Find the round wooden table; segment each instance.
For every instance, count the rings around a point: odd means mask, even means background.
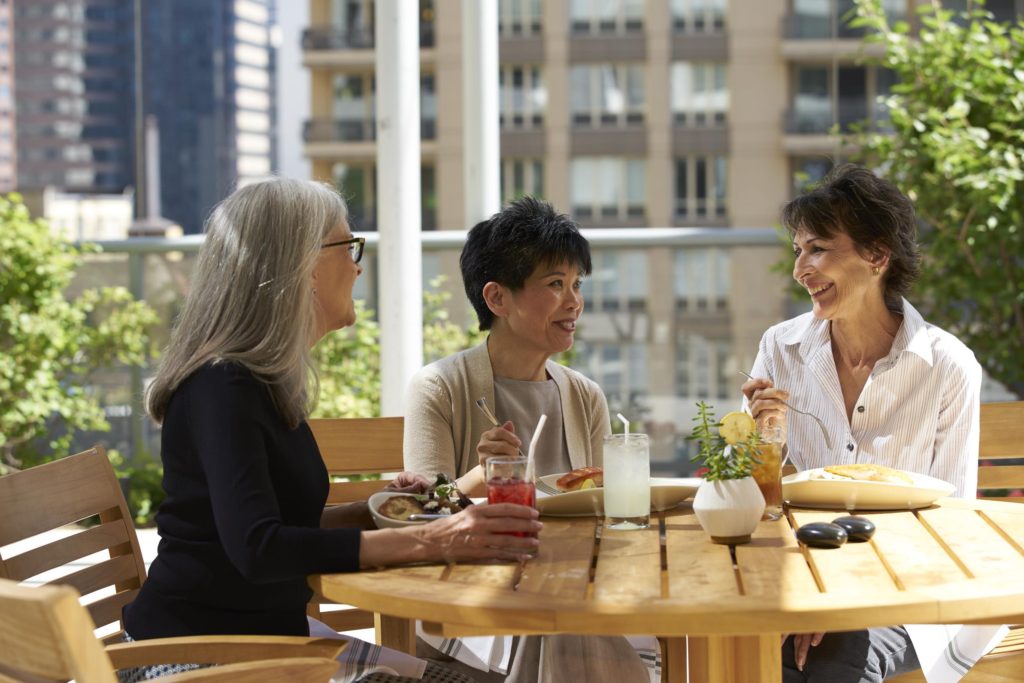
[[[559,633],[594,634],[651,634],[664,638],[665,681],[686,680],[686,635],[689,639],[690,681],[781,681],[780,633],[834,631],[906,623],[1020,623],[1024,615],[1024,504],[946,499],[924,510],[862,513],[879,529],[871,541],[830,550],[805,548],[796,542],[792,528],[811,521],[829,521],[845,512],[790,509],[782,521],[761,523],[750,544],[733,547],[711,544],[687,504],[653,518],[649,530],[615,532],[603,529],[596,518],[545,518],[539,555],[524,565],[492,564],[415,566],[311,577],[310,585],[330,599],[378,613],[378,639],[383,645],[414,651],[414,619],[424,620],[426,631],[447,636]]]

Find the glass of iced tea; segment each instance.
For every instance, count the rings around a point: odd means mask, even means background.
[[[761,443],[758,447],[757,458],[760,462],[754,465],[753,476],[765,500],[765,510],[762,520],[779,520],[782,516],[782,503],[781,470],[782,454],[785,438],[782,428],[778,426],[766,426],[759,429]]]
[[[487,459],[485,469],[488,497],[488,503],[512,503],[536,508],[536,495],[534,482],[526,478],[527,458],[520,456],[501,456]],[[533,535],[526,532],[511,532],[517,536],[526,536]]]

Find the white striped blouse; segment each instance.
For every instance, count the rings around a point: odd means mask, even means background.
[[[942,479],[956,486],[956,497],[976,498],[981,368],[970,349],[954,336],[929,323],[904,298],[903,319],[889,354],[877,362],[857,401],[852,420],[848,421],[831,347],[829,321],[815,318],[810,312],[769,328],[763,335],[751,375],[769,378],[775,386],[790,392],[790,404],[817,415],[826,424],[833,442],[829,451],[818,428],[810,418],[789,412],[787,443],[791,461],[801,470],[836,464],[867,462],[912,471]]]

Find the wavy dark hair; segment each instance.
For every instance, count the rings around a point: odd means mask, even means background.
[[[593,271],[589,244],[580,232],[578,226],[567,215],[557,213],[551,204],[527,195],[510,203],[499,212],[474,226],[469,232],[459,260],[466,294],[478,316],[480,330],[485,331],[492,327],[495,318],[484,300],[483,289],[488,282],[496,282],[513,290],[520,290],[537,267],[569,263],[576,265],[584,276]]]
[[[830,239],[839,231],[849,235],[862,256],[889,252],[889,265],[885,273],[884,296],[887,307],[897,312],[902,310],[901,300],[920,273],[920,252],[917,240],[917,221],[911,201],[893,183],[880,177],[865,167],[853,164],[843,164],[835,168],[813,189],[789,202],[783,209],[782,222],[792,237],[801,228],[821,238]]]

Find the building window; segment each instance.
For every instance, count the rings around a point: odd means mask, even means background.
[[[724,31],[727,11],[727,0],[672,0],[671,9],[674,30],[679,33],[720,33]]]
[[[572,122],[574,126],[589,127],[635,125],[644,123],[645,92],[643,64],[603,64],[575,66],[571,68],[570,77]]]
[[[543,197],[543,164],[541,160],[535,159],[507,158],[502,160],[501,169],[501,195],[503,203],[528,195],[539,197]]]
[[[499,0],[499,30],[501,35],[505,37],[527,35],[537,35],[541,33],[542,19],[542,0]]]
[[[609,157],[584,157],[572,160],[570,172],[571,178],[571,204],[574,217],[583,220],[606,220],[642,218],[645,214],[646,165],[644,159],[633,159]]]
[[[500,106],[501,110],[500,119],[502,128],[528,128],[542,126],[546,100],[546,95],[540,66],[502,66],[499,72]]]
[[[834,167],[835,163],[832,158],[825,156],[800,156],[792,158],[793,185],[792,192],[795,197],[807,191],[822,181],[826,174]]]
[[[865,35],[864,27],[850,27],[849,19],[855,6],[854,0],[792,0],[792,11],[786,19],[786,37],[793,39],[826,39],[837,38],[860,39]],[[882,5],[890,23],[906,20],[906,0],[882,0]]]
[[[573,34],[609,34],[643,32],[644,0],[604,0],[598,3],[591,0],[570,0],[570,25]]]
[[[729,104],[729,96],[726,79],[726,64],[706,62],[677,62],[672,64],[671,79],[672,85],[671,98],[674,120],[677,125],[697,127],[725,123]]]
[[[334,185],[347,202],[350,228],[354,231],[376,231],[376,169],[374,164],[356,165],[341,162],[334,164],[332,171]]]
[[[834,126],[847,133],[856,124],[870,121],[884,129],[888,124],[888,112],[878,99],[888,94],[895,81],[895,75],[882,67],[809,65],[797,65],[793,74],[794,93],[791,107],[787,115],[786,129],[787,133],[808,134],[824,134],[830,132]]]
[[[684,221],[699,221],[711,218],[718,219],[725,217],[727,213],[727,165],[725,156],[691,156],[676,159],[676,217]]]

